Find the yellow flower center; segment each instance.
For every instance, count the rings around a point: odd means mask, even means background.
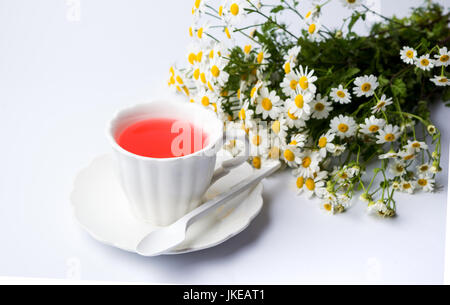
[[[311,16],[312,12],[313,11],[308,11],[306,15],[305,14],[305,18],[309,18]]]
[[[299,143],[295,140],[293,140],[288,144],[290,145],[294,145],[294,146],[298,144]]]
[[[302,76],[299,81],[300,87],[304,90],[308,89],[309,86],[308,79],[306,76]]]
[[[189,27],[189,33],[190,37],[193,37],[194,33],[193,35],[193,28],[191,27]]]
[[[198,9],[200,7],[201,1],[202,0],[196,0],[195,3],[195,8]]]
[[[251,45],[246,45],[244,48],[244,53],[248,55],[251,51],[252,47]]]
[[[395,139],[395,135],[391,133],[387,133],[389,134],[386,134],[384,138],[385,138],[385,141],[390,142],[394,141]]]
[[[210,81],[209,82],[208,80],[207,85],[210,91],[211,90],[213,93],[215,91]]]
[[[246,118],[246,112],[244,108],[242,108],[239,112],[239,114],[238,115],[241,120],[245,120]]]
[[[411,184],[409,183],[404,183],[403,186],[404,189],[410,189],[411,188]]]
[[[413,58],[414,54],[414,52],[410,50],[409,49],[406,53],[406,56],[409,58]]]
[[[181,77],[179,75],[178,77],[177,75],[176,80],[179,84],[183,84],[184,83]]]
[[[340,90],[338,91],[336,92],[338,93],[336,93],[338,97],[343,98],[345,98],[346,95],[344,91]]]
[[[327,144],[327,140],[328,141],[326,137],[322,137],[319,139],[318,146],[321,148],[325,148]]]
[[[272,103],[270,99],[268,98],[264,98],[262,101],[262,106],[264,110],[269,111],[272,109]]]
[[[443,62],[447,62],[450,58],[448,55],[443,55],[440,57],[440,61]]]
[[[202,105],[206,107],[209,106],[210,102],[210,99],[206,96],[204,96],[201,101]]]
[[[320,111],[319,112],[324,110],[325,109],[325,105],[321,103],[317,103],[314,108],[315,108],[316,111]]]
[[[250,97],[253,98],[255,95],[258,89],[257,87],[253,87],[250,93]]]
[[[420,61],[420,62],[422,66],[428,66],[429,64],[429,60],[425,58]]]
[[[199,62],[201,62],[202,61],[203,53],[201,50],[196,56],[196,60]]]
[[[197,81],[199,79],[200,75],[200,69],[196,69],[193,74],[193,76]]]
[[[347,0],[347,2],[351,4],[355,3],[356,0]]]
[[[384,101],[380,101],[377,105],[377,109],[380,109],[384,107],[386,103]]]
[[[256,135],[252,138],[252,142],[255,146],[259,146],[260,145],[262,140],[261,137],[262,136]]]
[[[304,177],[298,177],[296,182],[297,188],[301,189],[304,185]]]
[[[219,8],[218,12],[220,17],[221,16],[223,15],[223,8],[222,4]]]
[[[441,77],[438,81],[441,83],[447,83],[448,79],[445,77]]]
[[[416,142],[415,141],[412,145],[413,148],[420,148],[421,147],[420,143]]]
[[[197,31],[197,36],[200,40],[202,38],[203,34],[203,28],[199,28],[198,33]]]
[[[201,81],[206,84],[206,82],[207,82],[205,73],[201,73],[200,76]]]
[[[227,28],[229,27],[225,28],[225,30],[224,30],[228,39],[231,39],[231,35],[229,29]]]
[[[293,90],[295,90],[298,84],[299,83],[295,80],[292,80],[290,83],[290,88]]]
[[[300,94],[296,96],[295,100],[295,104],[298,108],[302,109],[304,105],[304,100],[303,95]]]
[[[308,30],[309,34],[313,34],[315,32],[316,28],[316,24],[312,23],[309,27]]]
[[[239,13],[239,5],[237,3],[233,3],[230,7],[230,10],[231,14],[234,14],[232,15],[237,16]]]
[[[323,205],[323,207],[326,211],[331,212],[332,210],[332,205],[328,203],[327,203]]]
[[[284,151],[284,156],[287,161],[292,162],[295,160],[295,154],[290,150],[288,149]]]
[[[278,134],[280,132],[281,128],[281,126],[280,121],[274,121],[271,127],[274,133]]]
[[[349,126],[347,124],[343,123],[342,123],[338,125],[338,130],[343,133],[345,133],[349,130]]]
[[[315,183],[313,179],[311,178],[309,178],[307,179],[305,184],[307,188],[311,191],[313,191],[315,188]]]
[[[308,168],[311,164],[312,161],[310,157],[306,157],[302,159],[302,165],[304,168]]]
[[[220,69],[215,65],[213,65],[211,69],[211,72],[213,76],[217,78],[218,76],[219,78],[220,73]]]
[[[407,161],[413,159],[415,155],[413,154],[405,156],[402,158]]]
[[[418,182],[419,185],[422,186],[422,187],[427,185],[428,183],[429,182],[425,179],[419,179]]]
[[[396,166],[396,170],[399,172],[403,172],[404,171],[404,167],[400,164],[397,164]]]
[[[288,113],[287,113],[289,118],[293,120],[297,120],[298,118],[298,117],[290,113],[290,111],[288,111]]]
[[[252,160],[253,167],[257,169],[260,169],[261,167],[261,158],[259,157],[254,157]]]
[[[371,125],[368,129],[371,133],[374,133],[378,131],[379,130],[379,126],[375,125]]]
[[[291,69],[291,67],[290,62],[286,62],[284,68],[286,74],[290,73]]]
[[[424,172],[427,171],[428,171],[429,167],[428,165],[424,165],[420,167],[420,171]]]
[[[264,53],[262,52],[260,52],[257,56],[257,61],[260,65],[263,61],[264,57]]]
[[[372,87],[370,83],[364,83],[361,87],[361,88],[363,92],[367,92],[371,90],[371,86]]]
[[[182,86],[184,87],[182,88],[186,95],[189,96],[190,94],[189,90],[186,86]]]

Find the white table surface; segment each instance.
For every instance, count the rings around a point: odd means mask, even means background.
[[[437,182],[442,186],[440,193],[398,197],[398,218],[385,220],[366,216],[363,204],[357,203],[345,215],[325,216],[314,203],[296,196],[290,175],[286,172],[265,181],[264,207],[261,213],[244,232],[217,247],[191,254],[165,257],[145,258],[100,244],[78,227],[71,213],[69,196],[75,174],[97,155],[110,151],[104,133],[105,123],[117,108],[161,95],[169,66],[173,61],[183,58],[188,41],[187,32],[190,21],[191,1],[153,1],[81,0],[81,19],[75,22],[66,17],[73,2],[45,0],[0,0],[0,137],[2,141],[0,187],[0,276],[11,276],[170,283],[321,283],[341,282],[420,283],[440,283],[443,279],[448,156],[449,136],[444,137],[443,172]],[[422,1],[394,1],[382,0],[382,13],[406,14],[406,8]],[[449,109],[436,103],[433,117],[445,134],[450,130]],[[338,13],[345,12],[338,4],[334,4]],[[337,21],[327,19],[327,23],[332,24]]]

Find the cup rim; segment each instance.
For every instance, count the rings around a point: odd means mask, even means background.
[[[217,117],[213,119],[217,121],[219,128],[220,132],[217,136],[217,139],[213,139],[207,146],[193,153],[184,156],[167,158],[157,158],[142,156],[128,151],[121,147],[117,142],[113,133],[114,123],[119,117],[123,112],[148,105],[159,103],[169,104],[184,103],[184,106],[197,108],[196,111],[204,112],[211,116],[215,115],[213,113],[209,113],[209,111],[198,105],[186,102],[178,101],[170,101],[160,99],[162,100],[154,100],[150,102],[144,103],[138,103],[131,106],[127,106],[120,109],[115,112],[113,116],[108,122],[106,128],[106,134],[108,139],[114,150],[131,157],[141,160],[167,162],[179,160],[186,159],[196,156],[204,155],[206,151],[212,150],[223,137],[223,128],[222,123]]]

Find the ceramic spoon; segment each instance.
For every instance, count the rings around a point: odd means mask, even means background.
[[[210,212],[216,209],[241,193],[256,185],[262,180],[276,171],[280,168],[281,163],[277,161],[274,165],[266,169],[262,169],[255,174],[247,178],[227,191],[219,195],[213,199],[201,205],[178,220],[174,223],[168,226],[160,228],[150,233],[144,237],[138,245],[136,250],[140,255],[147,256],[156,256],[164,253],[178,246],[185,240],[187,230],[190,225]]]

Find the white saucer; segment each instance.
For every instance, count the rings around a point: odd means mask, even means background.
[[[134,252],[139,241],[147,234],[157,228],[157,227],[139,220],[134,217],[128,207],[127,200],[123,192],[114,168],[114,160],[111,154],[96,157],[89,166],[81,171],[77,176],[74,183],[74,189],[71,195],[71,200],[75,216],[80,225],[93,237],[101,242],[127,251]],[[217,245],[236,235],[246,228],[261,210],[263,204],[262,195],[262,184],[260,183],[253,189],[241,195],[192,225],[187,232],[187,239],[181,246],[165,254],[178,254],[196,251]],[[253,169],[249,164],[245,163],[211,186],[206,195],[207,199],[211,199],[253,173]],[[217,164],[232,157],[226,152],[220,151],[217,158]]]

